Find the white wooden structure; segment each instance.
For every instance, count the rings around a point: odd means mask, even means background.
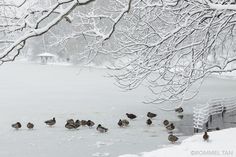
[[[211,119],[213,115],[217,115],[220,114],[223,118],[223,114],[227,112],[231,112],[236,110],[236,97],[234,97],[232,98],[214,99],[209,102],[206,104],[200,104],[195,106],[193,110],[193,117],[194,129],[203,129],[205,124]]]
[[[51,62],[55,60],[56,56],[56,55],[50,53],[44,52],[46,53],[42,53],[36,56],[40,57],[42,65],[43,64],[47,64],[50,60]]]

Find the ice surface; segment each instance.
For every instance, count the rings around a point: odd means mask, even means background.
[[[160,106],[141,103],[148,92],[143,86],[134,91],[124,92],[114,85],[114,80],[106,77],[108,71],[103,69],[89,68],[85,68],[74,66],[41,65],[33,64],[11,63],[0,66],[0,132],[0,157],[45,157],[49,156],[63,157],[68,156],[73,157],[84,156],[82,157],[101,156],[106,156],[113,157],[124,154],[134,154],[145,151],[151,151],[166,145],[170,144],[167,139],[168,133],[162,125],[163,119],[176,120],[176,114],[173,112],[166,112],[158,108]],[[204,85],[198,97],[191,101],[184,104],[185,114],[191,114],[193,105],[197,103],[204,103],[211,98],[235,96],[236,82],[231,80],[223,80],[216,78],[210,78]],[[100,123],[104,126],[109,128],[108,132],[103,134],[97,132],[95,128],[81,127],[77,130],[68,130],[64,127],[65,121],[70,118],[79,119],[89,119],[94,120],[96,124]],[[138,115],[138,119],[130,121],[130,126],[126,128],[119,128],[117,125],[118,120],[125,118],[125,112],[131,112]],[[146,119],[146,113],[149,111],[155,112],[158,116],[153,121],[153,126],[149,127],[145,125]],[[58,123],[52,128],[45,126],[44,121],[55,116]],[[22,129],[17,130],[11,129],[11,124],[17,121],[20,121],[23,125]],[[26,125],[29,121],[35,123],[35,129],[31,130],[26,129]],[[166,103],[161,105],[162,108],[166,106],[170,108],[170,104]],[[184,134],[179,140],[185,139]]]

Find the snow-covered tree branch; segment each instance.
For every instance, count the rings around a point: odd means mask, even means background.
[[[16,56],[18,56],[21,50],[24,46],[26,41],[32,37],[39,36],[49,31],[52,27],[56,25],[66,16],[74,10],[78,6],[82,6],[88,4],[96,0],[89,0],[80,2],[76,0],[65,0],[63,1],[58,1],[52,4],[46,9],[40,11],[39,4],[34,4],[37,6],[36,11],[31,11],[33,8],[33,6],[29,6],[34,2],[32,1],[28,1],[28,5],[26,1],[24,1],[19,5],[7,4],[4,0],[1,5],[4,9],[4,10],[1,16],[2,26],[2,30],[1,30],[3,38],[9,42],[2,42],[1,48],[2,52],[0,56],[1,63],[14,60]],[[21,12],[24,8],[26,11]],[[25,9],[24,7],[25,5],[27,5]],[[8,14],[7,16],[4,14]]]
[[[235,16],[236,4],[235,0],[99,0],[52,0],[42,5],[40,1],[24,0],[17,4],[4,1],[0,3],[1,10],[0,17],[1,22],[0,27],[1,40],[0,41],[0,59],[1,63],[14,60],[20,53],[29,39],[46,34],[51,34],[51,38],[50,46],[55,46],[65,43],[73,39],[79,39],[84,42],[83,50],[80,55],[90,60],[100,53],[108,54],[117,59],[118,61],[114,68],[120,71],[114,77],[122,88],[129,89],[127,90],[136,88],[143,83],[147,84],[150,90],[154,95],[154,99],[150,100],[151,103],[159,103],[165,101],[182,101],[190,99],[196,95],[203,79],[210,74],[217,73],[227,72],[235,70],[234,63],[236,61],[235,48],[235,28],[236,20]],[[62,28],[60,33],[55,33],[52,29],[64,26],[65,22],[71,30],[64,34]]]
[[[156,96],[148,102],[155,103],[159,103],[165,101],[181,101],[190,99],[196,95],[203,79],[209,74],[226,72],[234,70],[233,61],[235,61],[235,48],[234,44],[235,38],[235,2],[221,1],[177,0],[175,1],[162,0],[158,1],[137,1],[133,3],[132,12],[125,20],[126,26],[121,27],[116,33],[117,37],[116,39],[119,44],[119,48],[115,50],[108,50],[121,60],[121,64],[115,68],[122,71],[118,75],[114,75],[120,86],[126,89],[133,89],[137,87],[142,83],[146,83],[151,91]]]

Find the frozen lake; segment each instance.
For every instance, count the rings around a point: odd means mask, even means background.
[[[145,151],[150,151],[169,143],[167,139],[168,134],[166,130],[162,125],[162,120],[167,119],[175,121],[178,118],[174,112],[167,112],[159,109],[157,105],[145,104],[141,103],[148,92],[145,88],[141,87],[134,91],[124,92],[114,85],[114,80],[106,77],[108,71],[103,69],[84,68],[72,66],[60,66],[14,63],[0,65],[0,116],[0,156],[9,157],[43,157],[48,156],[63,157],[68,156],[72,157],[109,156],[114,157],[123,154],[131,153],[133,154]],[[235,96],[236,81],[232,80],[213,78],[209,78],[203,86],[198,96],[194,99],[184,104],[185,114],[191,114],[193,105],[199,103],[204,103],[213,98]],[[64,128],[65,122],[69,118],[94,120],[96,124],[100,123],[109,128],[109,132],[104,134],[97,133],[94,127],[92,130],[86,127],[82,127],[78,130],[71,131]],[[126,112],[131,112],[137,114],[138,118],[130,123],[129,128],[118,128],[117,123],[120,118],[125,118]],[[147,111],[157,112],[158,117],[153,120],[154,125],[150,127],[145,125]],[[52,128],[45,126],[44,121],[55,116],[58,124]],[[23,124],[23,128],[17,131],[11,128],[11,124],[19,120]],[[188,131],[176,129],[177,134],[180,135],[180,139],[184,139]],[[26,129],[26,124],[30,121],[35,124],[35,129],[30,131]],[[187,130],[189,129],[187,123],[191,123],[189,119],[185,119],[184,123]],[[184,125],[180,121],[178,125]],[[162,107],[168,105],[163,103]]]

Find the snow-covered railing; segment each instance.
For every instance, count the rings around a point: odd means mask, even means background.
[[[223,103],[224,105],[224,99],[214,99],[210,101],[209,104],[209,113],[210,115],[208,116],[212,115],[221,114],[222,113],[224,108]]]
[[[234,97],[232,98],[214,99],[209,102],[206,104],[202,104],[196,105],[193,109],[193,123],[194,129],[202,129],[204,128],[204,124],[208,123],[209,119],[212,120],[212,116],[215,115],[221,114],[223,118],[223,114],[227,112],[232,112],[236,110],[236,97]]]
[[[203,128],[203,126],[208,120],[210,113],[209,115],[210,108],[209,104],[198,104],[200,105],[196,105],[193,110],[194,112],[193,111],[193,116],[194,128],[201,129]]]
[[[236,110],[236,97],[232,98],[225,98],[223,102],[223,103],[226,108],[225,112],[232,112]]]

